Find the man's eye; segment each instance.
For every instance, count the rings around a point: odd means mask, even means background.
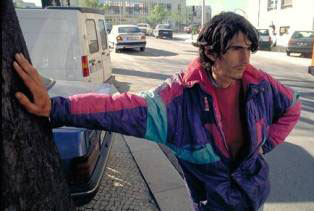
[[[231,49],[234,50],[240,50],[244,48],[240,46],[239,46],[232,46]]]

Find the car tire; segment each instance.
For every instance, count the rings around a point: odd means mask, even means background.
[[[306,58],[311,58],[312,56],[312,54],[310,53],[305,53],[302,55]]]
[[[286,51],[287,56],[290,56],[290,52],[288,51]]]
[[[144,52],[145,51],[145,47],[140,47],[140,51]]]

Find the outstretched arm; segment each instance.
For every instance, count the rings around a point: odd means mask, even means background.
[[[17,100],[24,106],[27,111],[36,115],[50,117],[51,122],[53,127],[68,126],[82,127],[94,129],[101,129],[139,137],[144,137],[151,140],[158,141],[165,140],[167,127],[165,123],[164,112],[166,111],[159,112],[161,106],[159,101],[154,99],[154,94],[149,92],[146,94],[139,95],[128,93],[113,95],[114,96],[96,93],[81,94],[73,96],[67,98],[63,97],[55,97],[50,100],[47,90],[42,81],[41,77],[36,70],[21,54],[17,54],[14,66],[17,72],[30,90],[33,96],[33,102],[20,92],[16,93]]]

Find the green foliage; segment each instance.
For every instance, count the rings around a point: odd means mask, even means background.
[[[98,8],[103,9],[103,4],[99,3],[99,1],[97,0],[84,0],[84,4],[86,7],[93,8]]]
[[[149,16],[147,18],[148,23],[152,24],[150,25],[155,25],[161,23],[162,23],[162,21],[166,19],[169,15],[166,9],[162,6],[157,4],[158,5],[155,5],[153,9],[150,12]]]
[[[172,12],[170,18],[177,24],[183,24],[185,19],[184,15],[182,13],[178,12]]]
[[[110,6],[108,5],[110,4],[104,4],[102,9],[104,10],[104,12],[110,11],[109,10]]]

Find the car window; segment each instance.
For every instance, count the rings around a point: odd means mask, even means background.
[[[137,27],[119,27],[118,29],[118,33],[139,33],[140,31],[141,30]]]
[[[101,45],[103,50],[107,49],[107,35],[105,27],[104,20],[99,20],[98,22],[98,26],[100,33]]]
[[[95,21],[90,19],[87,19],[86,21],[86,25],[87,37],[89,48],[90,53],[94,53],[99,51],[98,38],[97,40],[96,26]]]
[[[164,25],[159,25],[158,28],[161,29],[170,29],[170,25],[162,24]]]
[[[259,29],[258,31],[259,35],[266,36],[270,35],[269,34],[269,31],[266,29]]]
[[[309,38],[313,38],[314,36],[314,32],[308,31],[297,31],[293,33],[292,38],[296,39]]]

